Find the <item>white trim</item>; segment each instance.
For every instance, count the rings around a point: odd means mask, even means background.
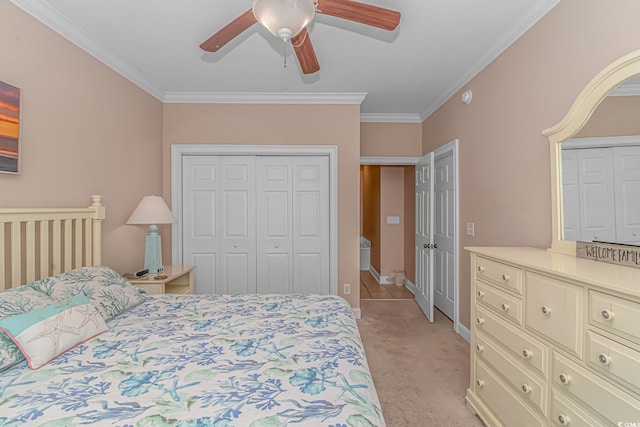
[[[415,165],[420,159],[420,157],[390,157],[368,156],[360,156],[360,164],[363,165]]]
[[[536,1],[524,14],[514,18],[510,26],[499,33],[493,44],[484,49],[484,54],[472,65],[467,68],[465,73],[459,78],[439,97],[432,102],[420,115],[422,122],[450,99],[464,86],[468,83],[487,66],[491,63],[513,43],[518,39],[534,25],[554,7],[558,4],[560,0]]]
[[[366,97],[368,93],[316,93],[294,92],[166,92],[162,100],[165,103],[195,103],[218,104],[355,104],[360,105]]]
[[[161,101],[165,93],[146,79],[142,73],[107,47],[101,44],[91,37],[81,29],[65,18],[43,1],[15,0],[9,0],[15,5],[48,27],[62,36],[75,45],[142,89]]]
[[[470,330],[465,326],[461,323],[458,323],[457,329],[455,331],[470,344],[471,340]]]
[[[458,150],[459,140],[455,139],[438,148],[434,152],[434,165],[437,158],[447,154],[451,152],[453,157],[453,162],[454,190],[455,194],[454,201],[454,216],[453,220],[455,225],[453,229],[454,235],[454,252],[455,256],[454,261],[453,277],[455,290],[454,291],[455,297],[453,327],[457,333],[460,327],[459,314],[460,295],[459,276],[460,250],[459,238],[460,240],[459,226],[459,159]]]
[[[390,113],[386,114],[370,113],[362,113],[360,116],[360,122],[363,123],[422,123],[422,120],[419,114],[400,114]]]
[[[172,211],[178,221],[172,225],[172,264],[180,264],[183,257],[182,238],[179,225],[181,221],[182,215],[181,209],[182,191],[182,157],[190,155],[325,155],[329,157],[329,202],[330,206],[329,219],[330,234],[329,238],[330,255],[329,259],[330,275],[330,293],[338,295],[338,198],[338,148],[334,145],[218,145],[200,144],[171,144],[171,189]]]
[[[568,149],[591,148],[600,148],[624,146],[633,146],[640,145],[640,135],[633,135],[629,136],[615,136],[599,137],[577,138],[568,139],[562,143],[562,150]]]
[[[352,308],[352,312],[355,319],[361,319],[362,317],[361,309],[359,308]]]
[[[623,84],[610,92],[608,96],[640,96],[640,84]]]

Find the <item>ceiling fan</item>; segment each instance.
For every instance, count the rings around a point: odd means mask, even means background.
[[[390,31],[394,30],[398,26],[401,16],[399,12],[350,0],[253,0],[252,8],[232,21],[201,44],[200,48],[209,52],[216,52],[221,48],[258,21],[274,35],[282,39],[284,43],[291,42],[303,73],[310,74],[317,72],[320,68],[311,40],[306,27],[312,20],[316,12],[349,20]]]

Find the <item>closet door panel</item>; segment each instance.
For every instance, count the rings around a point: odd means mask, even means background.
[[[293,289],[292,248],[292,223],[291,219],[292,207],[292,157],[268,157],[256,158],[257,214],[257,278],[257,293],[291,293]]]
[[[293,161],[293,268],[293,292],[300,293],[317,293],[326,294],[330,293],[329,268],[329,219],[328,178],[328,157],[296,157]]]
[[[617,235],[616,236],[616,241],[622,243],[640,245],[640,146],[632,146],[630,147],[614,147],[613,151],[614,159],[615,203]]]
[[[183,263],[197,265],[198,267],[195,271],[195,293],[215,293],[219,292],[218,270],[217,265],[219,250],[219,223],[218,219],[220,186],[218,176],[219,172],[220,160],[218,156],[184,156],[183,161],[183,198],[182,209],[184,213],[182,226],[184,247]]]
[[[221,234],[220,238],[221,252],[220,279],[224,286],[224,292],[235,294],[256,293],[256,270],[255,217],[256,213],[255,190],[255,156],[226,156],[220,158],[221,184]]]

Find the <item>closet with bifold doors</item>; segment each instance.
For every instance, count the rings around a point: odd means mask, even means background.
[[[329,237],[329,156],[315,155],[304,156],[258,155],[190,155],[182,157],[182,223],[183,263],[196,265],[195,293],[234,294],[261,293],[313,293],[330,294]]]

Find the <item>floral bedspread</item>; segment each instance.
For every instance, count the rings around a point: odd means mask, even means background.
[[[0,426],[29,425],[65,426],[86,424],[128,426],[230,426],[247,427],[292,426],[360,427],[385,425],[356,324],[348,304],[339,297],[311,295],[253,295],[231,296],[199,295],[159,295],[148,297],[144,303],[107,322],[110,331],[72,349],[38,370],[30,370],[24,361],[0,373]]]

